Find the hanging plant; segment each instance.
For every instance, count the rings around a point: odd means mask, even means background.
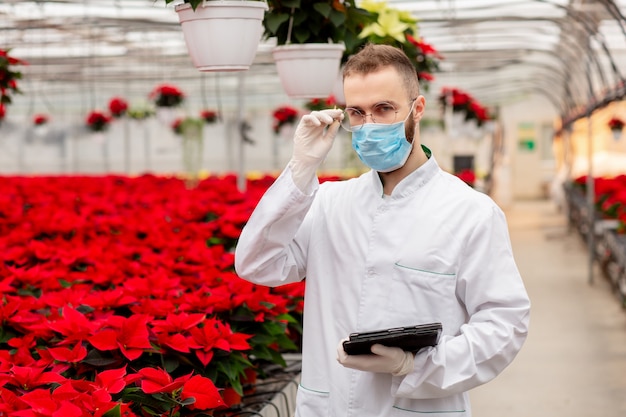
[[[22,73],[14,68],[15,66],[26,65],[28,64],[24,61],[16,58],[9,55],[9,50],[0,49],[0,103],[2,110],[0,110],[1,114],[0,118],[4,117],[4,114],[6,110],[5,106],[12,103],[12,99],[11,94],[14,93],[22,93],[21,92],[18,86],[18,82],[22,77]]]
[[[308,101],[304,104],[305,108],[311,111],[317,111],[332,108],[338,105],[337,101],[333,94],[324,99],[315,98]]]
[[[273,125],[272,125],[274,133],[278,134],[283,126],[289,125],[293,125],[297,120],[298,115],[298,111],[296,108],[289,106],[281,106],[274,110],[272,114],[273,116]]]
[[[608,124],[609,128],[613,131],[620,131],[624,128],[624,123],[621,119],[616,117],[612,117],[609,121]]]
[[[87,115],[85,123],[87,128],[92,132],[102,132],[107,130],[111,122],[112,118],[108,115],[103,112],[97,110],[93,110]]]
[[[205,109],[200,112],[200,116],[202,120],[203,119],[206,124],[212,124],[217,122],[219,118],[218,116],[218,112],[213,110]]]
[[[265,39],[275,37],[278,45],[314,43],[344,43],[350,51],[360,43],[358,36],[364,26],[374,21],[375,15],[356,5],[356,0],[331,0],[313,1],[291,0],[267,0],[269,8],[263,21]]]
[[[475,120],[479,128],[485,122],[493,119],[489,112],[488,108],[483,105],[468,93],[458,88],[443,87],[438,98],[444,112],[448,105],[451,105],[453,112],[457,112],[464,113],[464,120],[466,121]]]
[[[128,104],[126,100],[120,97],[113,97],[109,102],[108,107],[111,114],[114,118],[119,118],[123,116],[127,113],[128,109]]]
[[[148,118],[154,115],[155,111],[151,108],[147,106],[136,106],[128,109],[127,114],[131,119],[140,121]]]
[[[47,115],[43,114],[35,114],[33,117],[33,124],[36,126],[42,126],[48,123],[49,122],[49,118]]]
[[[408,12],[389,7],[385,1],[362,1],[361,7],[374,14],[377,18],[374,22],[364,27],[359,36],[361,42],[354,48],[346,53],[351,54],[355,52],[366,43],[383,44],[391,45],[402,49],[414,65],[421,85],[427,92],[430,82],[434,80],[434,73],[439,71],[439,62],[445,58],[430,44],[426,43],[418,34],[417,20]]]
[[[154,103],[158,107],[176,107],[180,106],[183,102],[185,98],[185,94],[177,87],[173,85],[167,84],[163,84],[154,88],[149,97]]]

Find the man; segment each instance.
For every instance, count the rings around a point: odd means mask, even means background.
[[[328,109],[303,116],[295,132],[293,157],[284,171],[264,195],[241,234],[234,263],[240,277],[259,284],[275,286],[306,279],[301,383],[297,394],[296,413],[298,417],[342,416],[368,417],[432,415],[461,417],[471,415],[467,391],[494,378],[512,361],[526,339],[529,319],[529,300],[513,257],[505,217],[489,197],[472,189],[456,177],[441,170],[428,149],[420,145],[418,125],[426,107],[413,65],[401,50],[385,45],[368,45],[346,63],[343,74],[347,112]],[[438,346],[423,348],[415,354],[392,347],[373,345],[371,355],[346,355],[341,343],[350,333],[434,322],[442,322],[443,330]],[[340,122],[353,132],[353,147],[363,162],[373,169],[355,179],[319,184],[315,173],[331,147]]]

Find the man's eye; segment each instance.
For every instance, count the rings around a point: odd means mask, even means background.
[[[390,112],[395,112],[395,108],[391,105],[386,103],[374,106],[374,113],[379,114],[384,114]]]
[[[362,117],[363,113],[356,109],[346,109],[346,111],[349,117]]]

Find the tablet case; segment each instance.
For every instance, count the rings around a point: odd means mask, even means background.
[[[424,347],[434,346],[438,343],[442,328],[442,323],[429,323],[418,325],[394,328],[358,333],[351,333],[348,340],[343,342],[343,346],[346,353],[352,355],[367,354],[371,354],[371,346],[376,343],[391,347],[399,347],[406,351],[412,352],[416,352]]]

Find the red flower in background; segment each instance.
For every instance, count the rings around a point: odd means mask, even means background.
[[[298,321],[289,315],[301,313],[304,287],[302,283],[278,289],[258,288],[239,278],[233,270],[233,248],[248,216],[274,178],[269,176],[249,181],[245,195],[238,190],[236,176],[210,177],[189,190],[181,179],[147,175],[133,178],[112,175],[103,177],[12,177],[5,179],[0,208],[0,290],[4,296],[0,306],[0,323],[11,335],[0,347],[0,412],[28,416],[28,409],[40,406],[43,414],[72,415],[77,409],[92,416],[101,416],[113,407],[129,417],[141,414],[143,408],[158,403],[161,408],[149,409],[160,415],[166,410],[172,414],[221,407],[218,389],[234,387],[257,355],[271,349],[273,354],[262,359],[274,362],[283,352],[293,348],[282,340],[299,335]],[[183,375],[194,375],[171,393],[143,394],[140,377],[125,376],[125,369],[139,369],[177,363],[176,369],[167,367],[172,383]],[[180,404],[181,398],[196,400],[192,403]]]
[[[218,115],[217,111],[205,109],[200,112],[200,117],[206,122],[204,123],[210,124],[214,123],[218,121]]]
[[[469,169],[459,171],[456,175],[467,184],[473,187],[476,180],[476,176],[473,170]]]
[[[292,125],[296,122],[298,115],[298,110],[293,107],[289,106],[281,106],[274,110],[272,114],[273,118],[273,122],[272,126],[275,133],[279,133],[281,128],[286,125]]]
[[[48,124],[49,118],[47,115],[43,114],[35,114],[33,117],[33,124],[37,126],[40,126],[46,124],[47,122]]]
[[[624,126],[624,123],[620,118],[614,117],[609,120],[608,125],[611,130],[622,130]]]
[[[17,81],[22,78],[22,73],[14,69],[15,66],[27,65],[27,62],[9,55],[9,50],[0,49],[0,120],[5,116],[5,106],[12,103],[11,93],[20,93]]]
[[[458,88],[442,87],[439,97],[439,101],[444,110],[450,103],[454,112],[465,112],[465,120],[476,120],[478,126],[481,126],[484,122],[492,119],[487,108],[480,103],[468,93]]]
[[[305,103],[306,108],[311,111],[317,111],[332,108],[338,105],[338,103],[334,95],[331,95],[326,98],[316,98],[312,99]]]
[[[158,107],[174,107],[179,106],[183,102],[185,98],[185,94],[177,87],[173,85],[165,84],[156,86],[149,95],[149,98],[154,101],[154,104]]]
[[[112,119],[109,115],[97,110],[94,110],[87,115],[85,122],[87,128],[93,132],[101,132],[107,130]]]
[[[120,97],[113,97],[109,102],[108,107],[111,114],[114,118],[119,118],[125,115],[128,109],[128,104],[126,100]]]

